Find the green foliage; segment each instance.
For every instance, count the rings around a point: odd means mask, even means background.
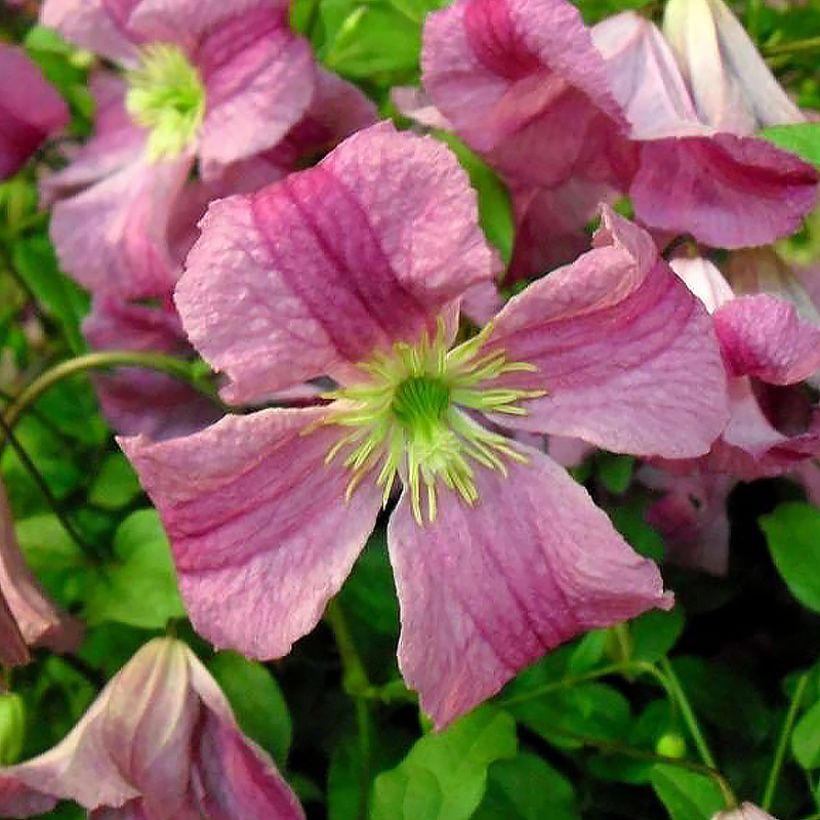
[[[759,132],[761,136],[776,145],[799,156],[808,162],[820,168],[820,123],[811,122],[791,125],[770,126]]]
[[[289,711],[280,687],[271,673],[262,664],[248,660],[235,652],[225,651],[216,654],[206,665],[229,700],[239,724],[243,731],[263,748],[270,753],[281,767],[285,765],[292,738],[292,725]]]
[[[134,512],[118,528],[114,538],[113,549],[116,562],[104,567],[95,577],[88,594],[86,613],[89,623],[96,625],[107,620],[148,629],[164,627],[169,619],[184,617],[185,613],[178,591],[168,542],[156,510],[147,509]]]
[[[725,806],[720,789],[713,780],[706,776],[669,765],[659,764],[654,767],[651,777],[651,782],[656,794],[668,811],[671,820],[709,820]]]
[[[490,706],[478,709],[440,733],[426,735],[417,742],[399,766],[378,776],[374,784],[371,820],[467,820],[478,807],[486,788],[488,767],[494,761],[516,755],[515,724],[509,715]]]
[[[820,613],[820,510],[815,506],[805,503],[794,502],[779,505],[773,513],[760,518],[760,525],[766,536],[772,558],[781,576],[794,596],[808,608]]]

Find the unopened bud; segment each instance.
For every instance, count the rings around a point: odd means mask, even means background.
[[[655,749],[657,754],[667,757],[674,758],[681,758],[685,756],[686,752],[686,744],[683,738],[679,735],[675,733],[667,733],[657,741]]]

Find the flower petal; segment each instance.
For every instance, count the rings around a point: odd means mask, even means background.
[[[595,238],[595,248],[570,266],[560,268],[513,298],[497,316],[487,351],[504,349],[508,360],[528,362],[538,368],[536,373],[514,373],[500,378],[499,385],[548,390],[547,395],[524,403],[529,415],[498,417],[494,420],[519,429],[573,436],[613,451],[677,458],[705,453],[727,421],[726,377],[708,313],[662,260],[647,233],[605,208],[603,226]]]
[[[36,64],[27,57],[23,51],[0,43],[0,181],[16,172],[37,149],[47,136],[67,124],[69,117],[69,111],[59,94],[46,80]]]
[[[796,230],[817,199],[818,174],[812,167],[796,157],[761,140],[727,134],[715,134],[707,137],[668,138],[645,143],[641,152],[641,164],[629,190],[637,215],[649,226],[678,233],[690,232],[701,242],[717,247],[734,248],[767,244]]]
[[[733,376],[753,376],[767,383],[783,385],[796,383],[810,377],[820,366],[820,328],[800,319],[794,306],[789,302],[763,294],[736,298],[714,313],[715,326],[726,363]]]
[[[154,445],[143,437],[120,440],[160,513],[169,534],[183,596],[195,628],[217,646],[234,648],[248,656],[266,659],[286,655],[294,641],[315,627],[328,600],[338,591],[374,526],[382,491],[366,479],[347,503],[344,496],[351,474],[336,462],[324,465],[326,455],[340,435],[337,430],[326,427],[310,430],[323,419],[324,408],[292,410],[272,409],[245,416],[227,416],[205,431]]]
[[[202,222],[202,235],[188,257],[187,268],[176,290],[176,300],[187,334],[204,357],[233,380],[224,393],[230,401],[241,401],[325,374],[333,375],[399,339],[415,337],[449,303],[474,284],[492,280],[496,259],[478,226],[476,197],[455,157],[441,143],[379,125],[347,139],[318,166],[294,175],[251,196],[230,198],[213,204]]]
[[[670,266],[674,271],[684,282],[692,293],[697,296],[711,314],[720,307],[735,298],[732,288],[718,268],[710,261],[702,257],[694,258],[673,258],[670,262]]]
[[[476,475],[479,497],[476,507],[467,507],[453,492],[441,491],[437,519],[431,524],[417,525],[405,492],[388,525],[388,543],[401,606],[402,630],[399,645],[399,663],[407,683],[420,692],[422,706],[440,728],[494,694],[523,667],[582,631],[623,621],[653,607],[669,608],[672,599],[663,593],[661,577],[654,563],[638,556],[616,532],[604,513],[593,504],[586,491],[544,454],[526,448],[531,463],[510,465],[508,477],[480,467]]]

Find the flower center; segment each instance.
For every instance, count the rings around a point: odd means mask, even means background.
[[[205,90],[198,72],[178,46],[166,43],[153,43],[142,50],[142,60],[139,67],[127,73],[128,89],[125,102],[127,111],[137,124],[150,130],[148,141],[148,156],[151,161],[179,156],[193,141],[205,114]]]
[[[481,356],[481,349],[493,331],[489,324],[476,336],[448,351],[445,325],[441,320],[433,340],[425,331],[417,345],[397,342],[390,352],[381,352],[359,366],[363,380],[325,395],[334,400],[322,424],[350,428],[327,454],[327,464],[343,452],[345,466],[352,472],[347,491],[348,499],[362,480],[380,465],[375,483],[383,489],[383,504],[387,503],[398,472],[407,484],[414,516],[419,524],[423,523],[422,501],[426,502],[427,520],[434,521],[437,509],[437,493],[440,485],[458,494],[465,504],[472,505],[479,499],[474,470],[480,466],[506,474],[505,460],[528,461],[508,439],[477,424],[465,410],[524,415],[520,401],[544,395],[546,391],[499,387],[494,381],[506,373],[536,370],[525,362],[509,362],[503,349]]]

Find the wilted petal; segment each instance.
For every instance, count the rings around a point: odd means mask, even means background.
[[[190,170],[192,160],[188,157],[150,164],[141,157],[129,165],[82,192],[59,202],[54,207],[51,224],[51,234],[62,268],[92,292],[139,298],[167,292],[172,289],[179,271],[179,263],[172,258],[168,245],[167,228],[173,204]],[[87,229],[89,225],[95,225],[93,232]]]
[[[569,266],[556,270],[512,299],[498,315],[487,350],[504,349],[509,360],[527,362],[538,368],[536,373],[515,373],[501,378],[504,384],[548,391],[547,395],[524,403],[529,415],[496,420],[520,429],[577,437],[612,451],[677,458],[705,453],[727,420],[725,374],[711,322],[705,310],[667,266],[647,233],[605,208],[603,226],[595,237],[594,249]]]
[[[497,692],[518,671],[560,643],[585,630],[615,624],[651,608],[671,606],[656,565],[633,552],[582,488],[544,454],[527,449],[528,465],[513,464],[507,477],[481,467],[476,474],[479,501],[470,509],[453,492],[440,492],[438,514],[434,523],[421,526],[415,521],[405,494],[389,522],[388,541],[401,606],[402,628],[399,646],[399,663],[407,683],[420,692],[422,708],[431,715],[439,728]]]
[[[765,126],[801,122],[806,119],[777,82],[743,27],[722,0],[668,0],[664,10],[663,32],[674,52],[681,70],[688,84],[701,119],[715,128],[738,134],[751,134]]]
[[[251,657],[268,658],[286,655],[294,641],[315,627],[328,600],[338,591],[372,530],[382,495],[373,480],[365,480],[347,503],[344,495],[351,474],[337,462],[324,465],[326,455],[339,436],[338,428],[321,427],[309,432],[323,417],[324,408],[292,410],[266,410],[246,416],[228,416],[202,432],[158,444],[139,438],[120,441],[161,514],[170,539],[182,592],[194,627],[218,647],[232,647]]]
[[[325,374],[334,374],[398,339],[415,337],[444,307],[472,285],[492,280],[496,259],[479,228],[475,193],[455,158],[445,146],[433,140],[377,126],[348,139],[318,165],[248,197],[234,197],[212,204],[202,223],[202,234],[188,258],[187,269],[176,290],[176,301],[189,337],[206,359],[233,379],[225,393],[230,401],[244,401]]]
[[[796,309],[791,303],[763,294],[736,298],[714,313],[715,327],[727,365],[734,376],[752,376],[771,384],[793,384],[809,377],[820,367],[820,328],[799,318]]]
[[[687,137],[662,139],[645,143],[641,152],[641,164],[629,190],[637,215],[649,226],[679,233],[690,232],[703,243],[717,247],[734,248],[767,244],[796,230],[817,199],[817,172],[798,158],[761,140],[727,134],[715,134],[708,137]]]
[[[40,70],[22,50],[0,43],[0,179],[4,179],[17,171],[38,148],[47,136],[66,125],[69,119],[69,111],[59,94],[45,79]]]
[[[41,10],[40,21],[43,25],[55,28],[66,40],[75,45],[95,52],[117,62],[131,64],[136,62],[138,55],[137,47],[139,42],[127,28],[128,18],[140,0],[59,0],[44,0]]]
[[[4,487],[0,483],[0,595],[4,597],[26,643],[31,646],[44,646],[58,652],[70,651],[78,647],[82,640],[83,628],[80,622],[60,610],[49,600],[26,564],[15,535],[13,518]],[[9,637],[9,642],[14,644],[14,637]]]

